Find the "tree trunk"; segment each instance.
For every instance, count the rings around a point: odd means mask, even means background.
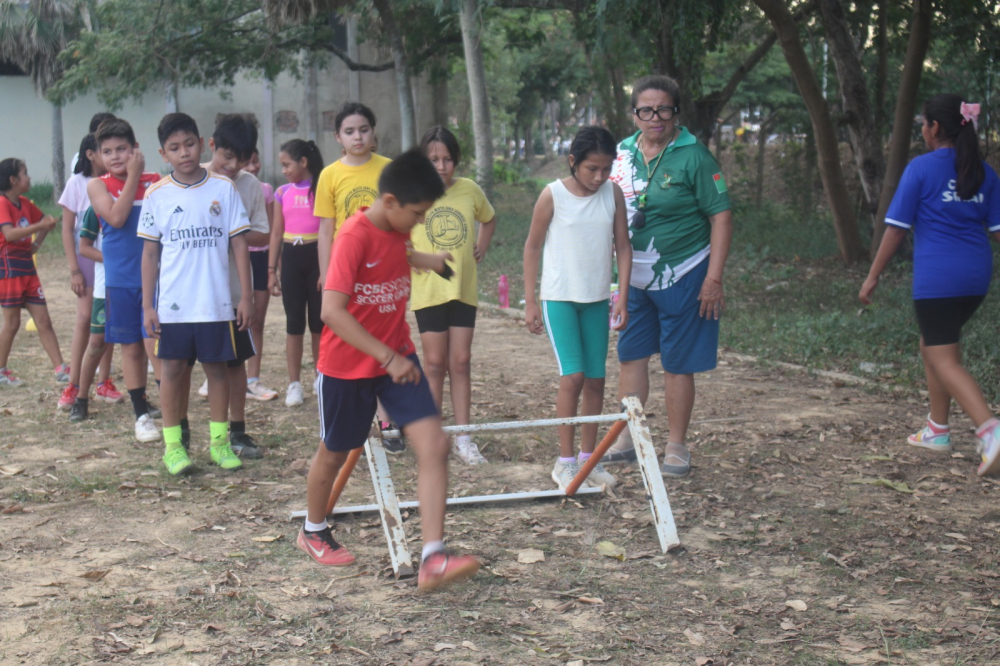
[[[897,99],[891,140],[884,181],[872,236],[871,253],[874,258],[885,230],[884,219],[908,160],[913,120],[916,108],[918,89],[929,41],[932,16],[932,0],[914,0],[910,32]]]
[[[889,9],[887,0],[882,0],[879,5],[878,32],[876,40],[877,56],[877,64],[875,86],[875,109],[874,113],[876,130],[881,138],[885,124],[885,109],[888,69],[888,13]]]
[[[524,159],[525,163],[529,168],[533,166],[535,160],[533,126],[533,121],[527,121],[523,126],[523,137],[525,145],[524,152]]]
[[[631,133],[630,116],[628,112],[629,97],[625,94],[624,85],[625,72],[623,65],[608,66],[614,106],[614,110],[608,119],[608,125],[616,139],[621,139]]]
[[[550,127],[547,121],[549,114],[549,105],[547,102],[543,107],[539,115],[539,129],[542,140],[543,148],[543,154],[545,162],[550,162],[553,158],[552,144]]]
[[[63,122],[61,105],[51,104],[52,142],[53,197],[53,202],[58,202],[64,188],[66,180],[66,171],[64,155]]]
[[[764,178],[767,138],[770,130],[777,118],[777,113],[772,113],[768,118],[760,123],[760,128],[758,134],[757,175],[756,173],[755,199],[757,207],[761,207],[763,200]]]
[[[432,121],[434,125],[439,125],[447,127],[449,123],[448,90],[449,81],[447,71],[447,62],[443,57],[439,59],[439,66],[434,69],[436,70],[432,79],[432,92],[433,98]]]
[[[478,0],[463,0],[460,15],[460,21],[472,111],[475,142],[476,164],[476,181],[490,199],[493,193],[493,148],[490,112],[481,39],[481,28],[478,10]]]
[[[833,218],[839,248],[844,262],[853,263],[866,255],[840,164],[839,150],[836,133],[826,102],[823,97],[799,36],[798,27],[783,0],[755,0],[773,26],[794,79],[806,106],[816,138],[820,173]]]
[[[520,141],[521,135],[519,123],[515,122],[512,125],[512,132],[513,148],[511,156],[511,161],[513,165],[520,161]]]
[[[834,62],[848,124],[849,135],[860,180],[867,204],[866,211],[871,220],[873,230],[885,173],[885,161],[880,138],[868,95],[867,83],[862,67],[860,55],[853,40],[841,0],[820,0],[820,6],[828,42]]]
[[[398,99],[400,107],[401,131],[401,150],[405,151],[417,144],[416,129],[415,106],[408,64],[406,56],[401,32],[395,20],[390,0],[372,0],[379,15],[385,32],[388,37],[393,57]]]

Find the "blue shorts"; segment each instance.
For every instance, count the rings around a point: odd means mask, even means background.
[[[620,362],[639,360],[660,353],[663,370],[672,374],[690,374],[713,370],[717,364],[719,328],[719,320],[699,316],[700,301],[698,297],[708,269],[707,258],[670,287],[662,290],[646,290],[630,286],[628,306],[629,320],[618,340],[618,356]]]
[[[158,358],[169,360],[188,360],[195,359],[202,363],[225,363],[237,358],[236,326],[231,320],[221,322],[175,323],[160,323],[160,338],[157,342],[155,352]]]
[[[107,286],[106,290],[105,309],[105,341],[110,344],[131,344],[142,342],[144,338],[148,337],[143,326],[142,288],[114,287]]]
[[[316,384],[319,409],[321,437],[328,451],[337,452],[349,451],[364,445],[371,429],[379,399],[393,421],[402,429],[409,424],[431,416],[438,416],[439,412],[434,402],[426,377],[422,371],[420,382],[416,384],[395,384],[388,375],[373,378],[351,379],[341,379],[321,374]],[[415,353],[407,357],[420,368],[419,361]]]

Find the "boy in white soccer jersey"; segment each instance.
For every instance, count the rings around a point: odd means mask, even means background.
[[[227,436],[229,391],[226,363],[236,358],[234,307],[230,293],[228,256],[231,245],[241,286],[241,298],[235,309],[235,326],[244,331],[251,326],[254,311],[248,247],[244,235],[249,229],[246,212],[232,181],[203,169],[198,161],[204,146],[195,121],[184,113],[173,113],[163,117],[158,128],[161,155],[175,171],[148,190],[137,234],[146,241],[142,259],[143,303],[147,333],[158,340],[157,355],[162,361],[161,408],[163,412],[164,462],[171,476],[187,472],[192,464],[181,441],[181,394],[189,358],[200,360],[209,382],[211,457],[223,469],[236,469],[243,464],[231,449]]]

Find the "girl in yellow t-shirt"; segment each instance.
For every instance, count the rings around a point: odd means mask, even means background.
[[[414,227],[411,238],[414,249],[423,252],[447,251],[453,255],[455,276],[449,281],[431,272],[412,273],[411,307],[415,315],[422,344],[424,368],[435,400],[441,408],[445,374],[449,375],[451,396],[456,425],[470,424],[471,394],[470,356],[478,302],[477,265],[485,256],[495,229],[495,211],[482,190],[473,180],[453,177],[461,156],[458,142],[453,133],[441,126],[434,126],[423,136],[421,148],[434,165],[446,187],[445,195],[426,212],[424,224]],[[478,464],[487,462],[469,435],[464,433],[455,437],[454,452],[467,464]],[[476,235],[476,221],[482,223]]]
[[[319,289],[323,289],[330,258],[331,247],[336,234],[343,222],[360,208],[370,206],[377,196],[378,180],[384,167],[392,160],[374,153],[376,118],[371,109],[363,104],[349,101],[341,108],[335,119],[335,138],[343,146],[344,154],[340,159],[324,168],[319,177],[315,194],[314,215],[321,219],[318,235],[320,268]]]

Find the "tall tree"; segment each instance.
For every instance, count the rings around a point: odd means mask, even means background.
[[[798,27],[784,0],[754,0],[772,24],[799,91],[808,110],[815,137],[819,160],[820,175],[831,211],[840,252],[845,262],[853,263],[867,255],[860,235],[841,167],[837,136],[827,104],[801,41]]]
[[[462,0],[460,11],[460,19],[473,123],[476,159],[476,180],[486,193],[488,198],[492,198],[493,190],[493,142],[489,100],[487,88],[482,41],[481,15],[478,0]]]
[[[872,220],[874,230],[885,172],[885,162],[882,143],[869,97],[867,82],[862,67],[859,46],[855,40],[845,13],[842,0],[819,0],[820,8],[831,55],[834,61],[843,103],[843,108],[859,177],[867,204],[867,211]],[[868,39],[866,31],[862,39]]]
[[[932,15],[932,0],[913,0],[913,11],[902,76],[900,81],[884,184],[878,206],[871,246],[872,258],[876,252],[885,230],[884,218],[909,158],[910,142],[919,85],[930,38]]]
[[[47,98],[50,89],[60,76],[62,70],[59,55],[69,41],[82,27],[81,12],[89,12],[88,4],[74,0],[33,0],[29,2],[4,0],[0,4],[0,58],[13,63],[32,78],[36,91]],[[64,187],[66,177],[62,113],[62,103],[50,100],[52,116],[52,180],[54,188],[54,197],[57,201]]]

